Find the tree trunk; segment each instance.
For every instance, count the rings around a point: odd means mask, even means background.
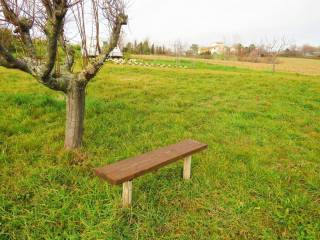
[[[274,60],[273,63],[272,72],[275,73],[276,69],[276,64]]]
[[[66,119],[65,142],[65,149],[75,149],[81,147],[84,127],[85,99],[85,87],[83,84],[73,83],[71,88],[68,92],[67,96],[66,111]]]
[[[276,70],[277,56],[277,55],[274,55],[272,58],[272,71],[274,74]]]

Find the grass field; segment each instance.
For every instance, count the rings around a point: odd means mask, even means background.
[[[283,72],[300,73],[300,74],[320,76],[320,60],[315,59],[293,58],[288,58],[284,57],[282,58],[278,58],[279,63],[276,66],[276,71]],[[244,62],[232,60],[205,59],[194,59],[193,61],[189,58],[180,58],[189,62],[199,63],[199,62],[212,64],[215,65],[220,65],[227,66],[244,68],[256,70],[268,71],[272,71],[272,65],[265,63],[258,63]],[[165,56],[157,56],[157,60],[173,61],[176,58]],[[155,58],[151,55],[144,55],[142,56],[136,56],[146,60],[152,60]]]
[[[84,148],[72,154],[63,150],[65,111],[64,96],[42,87],[27,75],[16,71],[0,68],[0,185],[0,239],[320,239],[320,77],[291,73],[275,73],[202,63],[194,63],[184,60],[189,69],[135,67],[108,64],[89,86],[87,96]],[[121,208],[121,187],[112,187],[102,182],[93,175],[92,168],[186,139],[191,138],[207,143],[210,149],[193,158],[192,181],[186,183],[181,179],[182,161],[135,180],[133,192],[134,206],[127,210]]]

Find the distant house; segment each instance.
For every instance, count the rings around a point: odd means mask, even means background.
[[[211,50],[211,53],[212,55],[217,54],[223,54],[226,48],[224,43],[222,43],[216,42],[218,43],[214,43],[210,46]]]
[[[198,52],[199,55],[206,54],[211,54],[211,49],[208,47],[199,47]]]
[[[226,51],[226,47],[224,43],[220,42],[217,42],[212,44],[207,47],[200,47],[198,51],[198,54],[209,54],[213,55],[215,54],[219,54],[219,55],[224,53]]]
[[[320,52],[307,52],[309,53],[304,53],[304,56],[307,57],[320,57]]]
[[[97,40],[93,40],[91,41],[87,41],[87,51],[88,57],[95,57],[99,55],[100,54],[98,48],[96,41]],[[114,48],[109,55],[110,58],[123,58],[123,54],[119,46],[118,46]],[[107,47],[108,46],[108,42],[104,41],[99,44],[101,49],[103,49]],[[84,50],[82,48],[82,55],[84,56],[86,55]]]
[[[120,46],[118,46],[114,48],[109,55],[110,58],[123,58],[123,54],[120,48],[118,47]]]

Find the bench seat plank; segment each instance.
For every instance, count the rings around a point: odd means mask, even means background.
[[[176,144],[175,144],[135,157],[124,160],[99,168],[95,169],[95,174],[112,184],[117,185],[126,182],[143,175],[148,172],[158,169],[173,162],[181,159],[188,156],[207,148],[207,144],[205,144],[192,140],[186,140]]]

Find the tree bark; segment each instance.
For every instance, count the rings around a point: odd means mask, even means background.
[[[275,73],[276,67],[276,57],[273,57],[272,60],[272,72]]]
[[[276,69],[276,63],[274,61],[273,64],[272,72],[275,73]]]
[[[74,83],[71,87],[67,94],[66,113],[66,119],[65,142],[65,148],[70,150],[71,149],[75,149],[81,147],[84,128],[85,101],[85,90],[86,86],[82,83]]]

